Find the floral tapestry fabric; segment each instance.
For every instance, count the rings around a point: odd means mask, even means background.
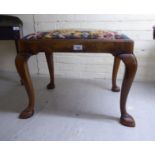
[[[124,39],[129,39],[126,35],[118,33],[118,32],[109,31],[99,30],[81,30],[67,29],[64,29],[60,30],[56,30],[45,32],[39,32],[30,34],[24,37],[23,39],[29,40],[44,39],[102,39],[107,40]]]

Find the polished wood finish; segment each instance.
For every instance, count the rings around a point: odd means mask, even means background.
[[[93,39],[40,39],[36,40],[20,40],[20,44],[19,45],[20,51],[27,52],[31,51],[31,53],[36,54],[40,51],[46,51],[46,53],[51,53],[51,51],[58,52],[72,52],[77,53],[75,52],[86,53],[110,53],[114,55],[117,55],[123,53],[132,53],[134,44],[132,40],[111,40]],[[83,46],[83,50],[81,51],[77,51],[73,50],[73,45],[81,45]]]
[[[126,103],[128,94],[134,78],[136,71],[137,66],[137,62],[135,57],[133,53],[133,49],[134,43],[132,40],[118,40],[114,41],[110,40],[88,39],[70,39],[66,40],[60,39],[39,39],[37,40],[20,40],[18,45],[19,47],[19,52],[16,58],[16,66],[19,74],[23,82],[27,92],[29,99],[29,103],[27,108],[20,114],[20,118],[28,118],[32,116],[34,112],[34,107],[35,103],[34,96],[34,92],[28,69],[27,62],[28,58],[32,55],[39,53],[40,51],[44,51],[45,53],[50,75],[50,82],[47,86],[48,89],[52,89],[55,87],[54,82],[54,69],[53,56],[53,52],[70,52],[79,53],[77,52],[84,53],[109,53],[113,55],[114,57],[114,65],[112,79],[112,90],[116,92],[120,90],[116,83],[117,72],[118,72],[120,61],[121,60],[124,62],[125,66],[125,73],[121,91],[120,104],[121,114],[120,123],[126,126],[133,127],[135,126],[135,122],[131,115],[129,115],[126,109]],[[75,45],[82,45],[83,49],[78,51],[75,51],[73,47]]]
[[[50,77],[50,82],[47,86],[47,89],[54,89],[55,88],[54,79],[54,66],[53,53],[46,53],[45,51],[45,54],[46,58],[49,71]]]
[[[117,86],[117,81],[116,83],[118,71],[120,65],[120,61],[119,57],[116,57],[115,55],[114,60],[113,68],[112,77],[112,89],[110,89],[114,92],[119,92],[120,90],[119,86]]]
[[[120,123],[122,123],[124,125],[128,126],[133,127],[135,126],[135,122],[131,115],[129,115],[126,108],[126,104],[128,95],[130,89],[134,78],[137,70],[137,61],[135,55],[131,54],[122,54],[118,56],[124,63],[125,65],[125,72],[123,81],[121,90],[120,105],[121,114]]]
[[[28,67],[27,62],[29,58],[32,55],[29,53],[18,53],[15,60],[16,67],[21,79],[22,79],[22,81],[25,87],[27,94],[28,94],[29,102],[28,106],[26,107],[24,111],[22,111],[19,117],[23,119],[24,119],[28,118],[32,116],[34,112],[34,106],[35,102],[34,91],[32,83],[30,76]]]

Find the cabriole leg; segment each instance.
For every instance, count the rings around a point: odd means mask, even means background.
[[[23,110],[19,116],[19,118],[25,119],[30,117],[32,116],[34,112],[34,108],[35,100],[34,91],[32,83],[30,76],[28,67],[27,62],[29,58],[31,55],[32,54],[24,53],[18,53],[15,60],[16,67],[18,72],[25,87],[29,100],[28,106],[26,107],[24,111]]]
[[[124,62],[125,66],[125,72],[123,81],[121,90],[120,105],[121,114],[120,123],[124,125],[129,127],[133,127],[135,126],[135,122],[132,116],[128,114],[126,107],[126,105],[128,94],[130,89],[136,73],[137,69],[137,61],[135,55],[131,54],[120,54],[118,57]]]
[[[47,86],[47,89],[54,89],[55,88],[54,79],[54,64],[53,57],[53,53],[45,53],[46,58],[49,71],[50,77],[50,82]]]
[[[119,92],[120,90],[120,89],[117,85],[117,75],[120,64],[120,60],[119,57],[114,56],[114,62],[113,66],[112,79],[112,89],[110,89],[114,92]]]

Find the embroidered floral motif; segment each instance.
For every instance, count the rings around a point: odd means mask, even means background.
[[[129,39],[128,37],[123,34],[119,34],[118,32],[109,31],[99,30],[81,30],[67,29],[63,29],[61,30],[56,30],[45,32],[39,32],[30,34],[24,37],[23,39],[29,40],[38,39],[102,39],[106,40],[123,39]]]

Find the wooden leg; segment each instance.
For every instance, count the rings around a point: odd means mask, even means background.
[[[18,40],[15,40],[15,45],[17,53],[18,54],[19,53],[18,44]],[[24,85],[21,79],[20,81],[21,85]]]
[[[29,98],[29,103],[25,110],[21,112],[21,115],[20,113],[19,118],[24,119],[28,118],[32,116],[34,112],[34,106],[35,102],[34,91],[32,83],[29,72],[27,62],[29,58],[31,55],[32,54],[24,53],[18,53],[15,60],[16,67],[19,74],[25,87],[27,94]]]
[[[50,77],[50,82],[47,86],[47,89],[54,89],[55,88],[54,79],[54,64],[53,57],[53,53],[45,53],[46,58],[49,71]]]
[[[136,73],[137,67],[137,62],[136,57],[132,54],[123,54],[119,55],[119,58],[124,62],[125,66],[125,72],[123,81],[121,91],[120,106],[121,114],[120,123],[124,125],[129,127],[133,127],[135,126],[135,122],[132,116],[128,114],[127,110],[126,109],[126,103],[128,95],[130,89]]]
[[[110,89],[114,92],[119,92],[120,90],[120,89],[117,85],[116,81],[117,79],[117,75],[120,63],[120,61],[119,57],[116,57],[115,55],[114,60],[113,68],[112,79],[112,89]]]

